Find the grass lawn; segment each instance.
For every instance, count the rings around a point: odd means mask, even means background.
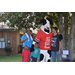
[[[22,62],[22,54],[20,52],[19,54],[9,55],[11,56],[4,55],[0,55],[0,62]],[[51,61],[52,63],[52,58]]]
[[[19,54],[9,55],[11,56],[4,55],[0,55],[0,62],[22,62],[22,54],[20,52]]]

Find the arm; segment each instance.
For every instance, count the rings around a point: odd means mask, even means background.
[[[41,36],[40,38],[41,35],[39,31],[38,32],[35,39],[32,44],[30,51],[33,52],[34,50],[34,46],[37,41],[39,43]]]
[[[38,59],[40,62],[40,49],[38,55]]]
[[[28,61],[30,61],[30,54],[29,57]]]
[[[21,41],[22,43],[27,40],[28,40],[27,36],[25,35],[23,35],[21,39]]]
[[[59,41],[59,50],[58,54],[61,54],[61,41]]]
[[[27,38],[23,40],[21,40],[22,43],[27,40],[29,39]]]

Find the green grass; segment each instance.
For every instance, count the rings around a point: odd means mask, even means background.
[[[0,55],[0,62],[22,62],[22,54],[20,52],[19,54],[9,55],[11,56],[4,55]]]
[[[11,56],[4,55],[0,55],[0,62],[22,62],[22,54],[20,52],[19,54],[9,55]],[[51,57],[51,61],[52,63],[52,59]]]

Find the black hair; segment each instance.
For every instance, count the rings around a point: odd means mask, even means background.
[[[29,47],[26,45],[25,45],[25,46]]]
[[[53,28],[57,33],[58,28],[57,27],[53,27]]]
[[[30,31],[31,32],[33,31],[29,29],[27,29],[26,32]]]

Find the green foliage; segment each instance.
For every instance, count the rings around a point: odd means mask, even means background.
[[[58,28],[58,16],[63,15],[64,18],[64,14],[69,12],[33,12],[35,13],[31,12],[4,12],[4,14],[2,14],[2,18],[3,20],[1,21],[6,20],[4,22],[7,20],[9,20],[8,26],[12,27],[16,27],[19,29],[17,30],[22,29],[27,29],[31,27],[34,29],[36,28],[40,29],[38,28],[42,25],[38,23],[41,21],[40,20],[46,16],[50,18],[53,22],[53,26],[51,24],[51,28],[54,26],[57,26]],[[68,23],[70,27],[71,18],[70,14],[72,13],[67,14],[69,15],[68,19]],[[33,21],[35,23],[33,26]]]
[[[8,55],[11,53],[12,49],[10,46],[8,46],[4,48],[5,52],[7,52],[7,56]]]

